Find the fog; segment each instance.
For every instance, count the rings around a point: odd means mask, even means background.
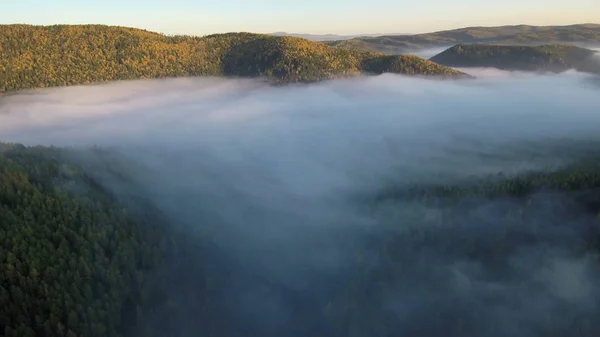
[[[430,48],[413,51],[409,52],[411,54],[427,59],[429,59],[434,56],[454,46],[452,45],[447,45],[449,46],[442,47]]]
[[[545,76],[486,69],[467,69],[476,80],[440,81],[389,75],[322,82],[318,84],[272,87],[258,81],[206,78],[134,81],[24,92],[0,97],[0,141],[76,147],[76,157],[88,172],[119,195],[138,195],[152,202],[170,218],[172,226],[217,248],[210,254],[231,262],[222,281],[223,294],[218,297],[221,319],[231,335],[258,336],[389,336],[401,334],[424,336],[590,336],[600,328],[598,321],[588,319],[598,314],[598,267],[592,255],[571,253],[570,248],[585,237],[587,217],[567,197],[541,193],[533,197],[535,227],[507,225],[501,211],[511,200],[481,200],[473,206],[457,206],[460,221],[453,227],[440,226],[434,220],[443,211],[418,201],[388,199],[370,203],[381,191],[413,184],[451,184],[489,175],[562,167],[581,157],[598,152],[596,142],[600,140],[599,88],[588,84],[591,77],[574,72]],[[190,312],[166,327],[185,326],[202,336],[206,322],[194,315],[194,303],[182,303]],[[519,238],[533,236],[535,240],[518,239],[495,257],[488,256],[502,236]],[[134,187],[124,188],[105,168],[109,166],[129,177]],[[112,154],[101,158],[84,149],[93,145],[111,148]],[[558,215],[550,211],[562,205],[568,209]]]

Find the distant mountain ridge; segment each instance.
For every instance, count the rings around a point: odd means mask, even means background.
[[[475,44],[459,44],[429,59],[442,65],[457,67],[492,67],[505,70],[548,72],[560,73],[572,69],[587,73],[600,74],[600,53],[589,49],[568,45],[515,46]]]
[[[387,72],[415,75],[454,76],[468,76],[460,72],[415,56],[400,55],[396,56],[337,48],[295,37],[280,37],[263,34],[243,33],[214,34],[202,37],[184,36],[169,36],[133,28],[99,25],[65,25],[43,26],[19,25],[0,25],[0,92],[4,91],[45,87],[83,84],[117,80],[190,76],[228,76],[261,77],[275,83],[309,82],[365,74],[379,74]]]
[[[404,35],[402,34],[382,34],[378,33],[370,34],[359,34],[349,35],[327,34],[307,34],[297,33],[279,32],[275,32],[268,35],[281,36],[289,36],[302,38],[313,41],[324,41],[345,40],[354,38],[365,37],[373,37],[385,35],[387,36]]]
[[[600,24],[587,23],[563,26],[536,26],[524,25],[489,27],[470,27],[422,34],[369,37],[360,37],[351,39],[323,42],[328,45],[351,49],[397,54],[408,53],[425,49],[444,48],[459,44],[474,44],[478,43],[491,44],[516,45],[567,44],[575,44],[582,47],[591,46],[600,47]]]

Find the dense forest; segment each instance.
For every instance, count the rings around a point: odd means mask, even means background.
[[[135,314],[148,273],[162,263],[167,245],[160,226],[152,219],[140,213],[135,216],[131,215],[79,169],[59,159],[61,151],[57,149],[27,148],[16,145],[0,144],[0,301],[1,305],[0,320],[2,336],[117,336],[129,325],[124,319],[126,311]]]
[[[189,232],[185,236],[177,233],[157,210],[142,200],[119,199],[100,185],[96,177],[86,174],[73,158],[70,150],[0,143],[0,308],[1,335],[7,337],[48,336],[184,336],[188,332],[183,324],[169,322],[185,316],[184,308],[172,305],[179,286],[186,301],[194,300],[193,323],[201,325],[205,336],[218,336],[228,329],[227,322],[218,321],[219,308],[208,305],[211,301],[203,275],[217,273],[206,273],[201,270],[211,265],[211,261],[201,264],[199,257],[210,242],[199,248],[188,240]],[[92,154],[102,159],[105,152],[95,148]],[[164,293],[169,289],[169,297]]]
[[[141,200],[134,200],[112,194],[99,183],[98,178],[84,172],[73,158],[70,150],[0,143],[0,308],[1,335],[6,337],[49,336],[111,336],[183,336],[176,325],[167,320],[185,316],[180,307],[173,307],[174,289],[181,287],[186,291],[185,298],[196,300],[200,305],[194,308],[194,323],[201,324],[208,337],[212,326],[223,325],[217,320],[218,308],[206,305],[212,301],[205,289],[202,268],[210,266],[210,262],[200,265],[202,250],[188,242],[188,233],[184,236],[169,226],[167,219],[151,205]],[[94,155],[101,158],[104,152],[95,148]],[[170,289],[170,297],[166,298],[165,289]],[[172,269],[180,273],[171,273]]]
[[[493,67],[505,70],[536,71],[545,71],[558,73],[573,69],[584,72],[600,74],[600,56],[593,50],[567,45],[518,46],[512,46],[477,44],[466,45],[461,43],[429,59],[435,62],[449,66],[462,67]]]
[[[437,48],[446,48],[450,45],[483,43],[487,44],[516,45],[565,44],[591,45],[600,46],[600,25],[594,24],[580,24],[565,26],[535,26],[525,25],[490,27],[469,27],[451,30],[411,35],[400,35],[369,37],[359,37],[351,39],[323,42],[328,45],[357,50],[380,52],[391,54],[398,54],[414,52],[419,50]]]
[[[442,186],[393,186],[366,201],[365,212],[375,212],[381,204],[397,205],[405,218],[417,225],[409,235],[392,230],[365,233],[369,249],[385,262],[376,269],[358,259],[351,272],[322,286],[320,292],[299,293],[249,274],[240,266],[219,256],[217,248],[194,233],[178,233],[169,223],[169,219],[143,200],[127,199],[109,192],[97,175],[89,174],[69,153],[74,150],[2,144],[0,152],[0,318],[4,336],[112,336],[196,336],[201,331],[203,336],[271,336],[273,331],[248,329],[249,323],[233,319],[230,308],[219,300],[227,291],[227,283],[234,279],[244,284],[259,284],[262,289],[298,304],[294,325],[287,328],[290,336],[392,336],[394,331],[431,335],[443,328],[447,336],[486,335],[494,327],[477,325],[473,312],[462,311],[458,305],[449,317],[435,317],[437,324],[422,326],[422,321],[410,323],[391,320],[381,303],[386,297],[385,289],[400,286],[403,274],[416,262],[408,260],[407,249],[424,252],[434,249],[443,252],[443,256],[460,256],[500,268],[510,268],[510,253],[537,244],[558,244],[550,233],[558,228],[577,228],[581,236],[563,242],[573,254],[597,252],[600,244],[600,168],[597,154],[559,169],[508,176],[497,176],[465,184]],[[587,312],[566,312],[563,317],[570,320],[569,330],[552,330],[551,325],[537,327],[539,336],[591,336],[599,327],[598,320]],[[500,224],[501,232],[475,236],[456,236],[466,226],[479,226]],[[110,150],[94,149],[87,154],[100,160],[110,157]],[[127,177],[118,172],[118,165],[110,164],[106,170],[126,183]],[[429,207],[427,211],[412,206],[409,213],[400,204],[414,201]],[[431,208],[438,211],[432,217]]]
[[[390,72],[417,75],[462,76],[460,72],[414,56],[389,56],[381,54],[340,49],[299,38],[246,33],[232,33],[211,35],[203,37],[179,36],[168,36],[132,28],[96,25],[56,25],[52,26],[0,25],[0,91],[82,84],[116,80],[189,76],[263,76],[279,83],[315,81],[364,73],[376,73]]]

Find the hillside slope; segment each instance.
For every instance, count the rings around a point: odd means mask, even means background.
[[[596,253],[599,247],[600,171],[597,155],[558,171],[545,171],[479,181],[471,185],[393,186],[370,199],[374,207],[380,203],[403,210],[403,200],[429,206],[412,208],[410,216],[420,230],[405,236],[403,231],[369,232],[373,239],[368,248],[377,252],[382,262],[375,267],[358,259],[346,279],[335,280],[327,293],[300,292],[302,296],[244,272],[237,264],[189,247],[206,246],[207,242],[193,242],[167,232],[154,222],[157,218],[152,213],[127,211],[79,168],[70,164],[58,149],[0,145],[0,319],[2,335],[8,337],[39,336],[189,336],[202,332],[207,336],[249,336],[248,323],[232,315],[231,305],[219,306],[227,292],[227,280],[237,279],[242,283],[259,282],[264,289],[280,293],[285,301],[306,301],[310,310],[294,312],[294,321],[285,324],[291,336],[305,336],[315,328],[308,323],[321,322],[326,336],[370,335],[384,337],[391,329],[435,331],[440,327],[407,323],[399,327],[379,301],[392,289],[400,291],[405,270],[397,265],[411,266],[411,261],[430,251],[485,266],[502,266],[513,273],[513,253],[546,245],[557,249],[559,243],[572,254]],[[550,326],[538,326],[532,335],[594,336],[600,326],[595,311],[573,314],[567,330],[551,330]],[[466,330],[488,337],[495,328],[478,324],[462,311],[452,311],[451,317],[440,323],[449,336],[462,336]],[[186,261],[181,255],[165,264],[162,257],[174,247],[195,251]],[[486,235],[467,235],[483,225],[501,228]],[[570,233],[575,227],[582,233],[561,241],[555,236]],[[166,268],[159,275],[151,272],[161,265]],[[101,157],[109,154],[102,151],[90,154]],[[212,264],[222,269],[200,269]],[[582,148],[572,147],[571,152],[581,152]],[[415,253],[406,256],[406,248]],[[589,146],[596,153],[597,146]],[[158,282],[158,287],[147,285]]]
[[[9,337],[36,336],[118,336],[135,322],[123,313],[135,311],[136,305],[140,305],[145,281],[153,270],[161,264],[165,256],[165,233],[152,221],[125,211],[109,194],[85,175],[82,170],[61,160],[61,150],[45,148],[28,148],[0,143],[0,315],[1,335]]]
[[[493,67],[505,70],[538,71],[561,72],[571,69],[575,69],[579,71],[593,73],[600,73],[600,59],[595,51],[588,49],[566,45],[519,46],[486,45],[482,44],[468,45],[461,44],[448,49],[429,60],[448,66],[463,67]]]
[[[211,263],[203,261],[204,250],[210,248],[209,242],[197,249],[197,237],[188,231],[183,236],[159,210],[138,195],[137,187],[124,171],[115,171],[113,166],[118,164],[112,156],[107,162],[108,151],[97,148],[81,152],[71,149],[27,146],[0,143],[0,335],[8,337],[46,336],[129,337],[147,337],[168,335],[183,336],[184,323],[174,323],[186,314],[181,307],[167,303],[184,298],[194,304],[186,308],[195,314],[193,321],[207,332],[213,329],[226,332],[225,322],[219,321],[220,312],[206,289],[204,274]],[[126,187],[127,192],[109,191],[111,183]],[[219,276],[212,272],[213,279]]]
[[[364,72],[390,72],[425,75],[464,75],[459,72],[417,57],[397,56],[392,63],[382,54],[345,50],[298,38],[246,33],[232,33],[212,35],[204,37],[175,36],[171,37],[138,29],[97,25],[57,25],[53,26],[1,25],[0,30],[0,91],[81,84],[115,80],[188,76],[264,76],[279,83],[314,81],[353,75]],[[390,63],[395,65],[388,69],[380,65]]]
[[[431,48],[442,48],[457,44],[490,43],[508,45],[530,45],[549,44],[572,43],[580,45],[591,45],[600,46],[600,24],[581,24],[580,25],[558,26],[533,26],[525,25],[490,27],[468,27],[459,29],[412,35],[402,35],[371,37],[363,37],[346,40],[331,41],[323,42],[328,45],[364,51],[384,52],[389,54],[408,53]]]

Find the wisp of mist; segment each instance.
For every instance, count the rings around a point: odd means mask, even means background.
[[[245,271],[225,282],[226,295],[220,298],[232,325],[238,324],[247,336],[331,336],[334,328],[322,322],[342,320],[348,330],[345,336],[563,336],[579,317],[598,313],[598,266],[589,255],[571,256],[565,247],[581,238],[576,222],[571,228],[550,225],[538,244],[523,244],[503,257],[511,267],[504,272],[482,260],[453,253],[453,249],[471,241],[484,245],[500,232],[529,230],[516,228],[505,229],[492,201],[470,211],[456,228],[427,227],[431,234],[430,245],[424,248],[411,243],[414,211],[435,216],[436,210],[420,204],[389,201],[367,206],[360,203],[389,187],[411,184],[451,184],[489,175],[561,167],[583,155],[553,144],[599,141],[600,135],[600,88],[588,85],[588,76],[573,72],[545,76],[486,69],[463,69],[477,76],[474,80],[446,81],[387,75],[330,81],[315,84],[274,87],[255,80],[203,78],[131,81],[23,92],[0,97],[0,140],[26,144],[66,146],[80,149],[80,161],[89,173],[102,178],[108,189],[120,190],[101,169],[107,165],[84,150],[94,145],[111,149],[120,163],[109,163],[134,179],[138,193],[155,204],[180,230],[210,241]],[[400,237],[402,259],[390,262],[373,243],[383,244],[382,234]],[[275,285],[296,296],[266,293],[259,282]],[[356,299],[339,289],[353,289],[355,282],[363,299]],[[540,223],[556,221],[540,207]],[[458,324],[464,325],[466,333],[448,332]],[[242,274],[261,278],[260,282],[242,278]],[[195,324],[184,319],[176,324]]]

